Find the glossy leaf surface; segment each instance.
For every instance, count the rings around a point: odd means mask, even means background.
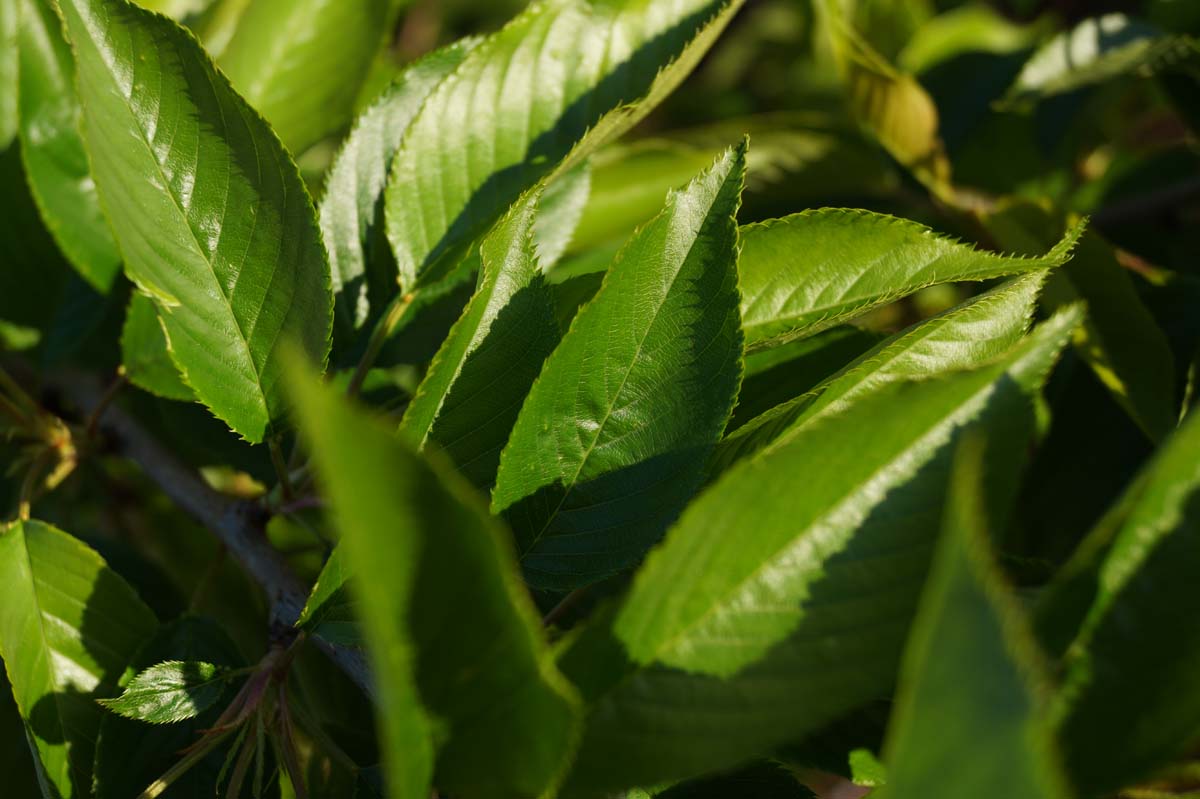
[[[449,80],[441,83],[418,114],[393,163],[386,203],[388,237],[396,256],[402,286],[408,291],[427,273],[436,279],[453,266],[520,194],[553,169],[590,129],[609,139],[630,128],[687,75],[739,7],[742,0],[673,0],[663,3],[627,0],[593,3],[576,0],[539,1],[474,49]]]
[[[711,472],[720,473],[735,461],[759,451],[789,431],[841,410],[866,394],[894,382],[931,377],[946,372],[978,366],[1008,350],[1028,329],[1045,275],[1035,273],[1014,280],[885,340],[812,390],[758,416],[721,441],[715,454]]]
[[[921,406],[906,404],[906,413],[887,413],[887,421],[859,425],[856,438],[845,422],[864,401],[847,413],[790,434],[766,452],[732,470],[688,509],[665,543],[648,558],[614,627],[636,661],[645,664],[657,662],[687,670],[729,677],[754,662],[804,621],[806,600],[819,590],[830,560],[869,545],[862,525],[875,511],[886,512],[890,498],[947,449],[947,444],[964,425],[981,415],[998,394],[996,382],[1009,379],[1031,394],[1039,387],[1079,318],[1078,311],[1052,321],[1000,362],[954,379],[937,380],[912,389],[931,394]],[[915,540],[891,539],[877,545],[882,553],[918,552],[921,530]],[[796,479],[804,479],[804,492],[786,490]],[[933,483],[928,500],[937,497],[943,486]],[[860,589],[863,603],[873,589],[864,584]],[[735,535],[744,528],[757,531],[753,537]],[[859,562],[857,574],[865,576],[871,569]]]
[[[23,156],[31,191],[54,238],[76,269],[98,291],[106,294],[121,270],[121,256],[100,206],[79,128],[81,112],[75,86],[75,63],[52,0],[11,0],[21,5],[20,62],[20,124]]]
[[[995,366],[925,382],[897,384],[869,396],[731,471],[693,504],[639,574],[612,630],[602,615],[562,654],[562,666],[589,703],[588,724],[566,795],[596,796],[632,785],[658,783],[734,765],[815,730],[889,690],[927,569],[951,467],[951,446],[966,425],[978,422],[1014,440],[1029,440],[1028,401],[1079,318],[1076,314],[1056,319]],[[855,517],[850,506],[827,506],[829,524],[798,535],[804,514],[818,507],[815,494],[793,490],[798,485],[857,487],[870,508]],[[871,452],[890,466],[873,480],[832,467]],[[738,529],[755,529],[756,536],[727,535],[733,516]],[[744,604],[737,604],[737,586],[745,587]],[[870,489],[891,485],[882,498]],[[772,552],[771,538],[784,545]]]
[[[742,344],[738,317],[736,213],[744,180],[745,145],[725,153],[710,170],[668,199],[665,209],[630,240],[613,262],[596,297],[578,315],[529,394],[501,460],[492,506],[512,523],[526,577],[538,587],[570,588],[614,574],[636,563],[678,513],[698,483],[704,461],[727,422],[741,376]]]
[[[320,223],[329,256],[336,300],[335,335],[347,339],[365,324],[373,311],[378,313],[398,290],[395,266],[384,234],[382,209],[383,195],[390,165],[409,125],[432,90],[457,66],[475,43],[471,39],[436,52],[408,67],[386,91],[360,116],[331,168],[320,210]]]
[[[1041,270],[1060,265],[1068,259],[1082,228],[1075,228],[1042,258],[1003,257],[941,236],[917,223],[864,211],[825,209],[806,212],[744,228],[740,266],[744,324],[749,351],[811,335],[879,306],[939,283],[982,280]]]
[[[126,686],[119,697],[99,700],[101,705],[113,712],[128,718],[155,724],[169,724],[193,718],[212,706],[224,692],[226,677],[218,667],[208,663],[169,661],[151,667],[141,672]]]
[[[503,531],[463,480],[439,460],[427,461],[390,430],[369,418],[324,387],[296,385],[298,411],[335,511],[359,603],[379,690],[385,757],[393,796],[427,798],[431,779],[446,792],[480,797],[539,796],[557,784],[575,739],[576,708],[573,692],[555,669],[540,638],[540,624],[517,577],[516,564]]]
[[[85,138],[101,200],[117,234],[128,276],[156,302],[176,365],[201,402],[243,437],[255,443],[276,427],[283,408],[279,353],[284,339],[294,339],[313,362],[323,365],[329,348],[332,308],[329,272],[312,204],[295,167],[265,122],[236,94],[189,34],[168,20],[120,0],[63,0],[61,7],[78,60]]]
[[[76,539],[41,522],[17,522],[0,532],[0,651],[22,716],[26,722],[49,786],[44,791],[55,791],[64,799],[90,796],[93,750],[102,712],[95,700],[112,694],[122,673],[138,649],[152,636],[158,622],[129,586],[115,574],[95,552]]]

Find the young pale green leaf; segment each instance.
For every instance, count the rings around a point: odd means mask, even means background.
[[[709,453],[727,423],[741,377],[742,345],[738,314],[736,213],[744,180],[746,144],[723,154],[711,169],[668,198],[665,209],[630,240],[613,262],[596,297],[581,311],[530,391],[502,456],[492,506],[512,523],[527,580],[542,588],[569,589],[630,568],[655,543],[696,489]]]
[[[180,760],[180,752],[196,742],[198,735],[213,726],[223,708],[220,699],[212,707],[193,718],[165,726],[126,718],[114,713],[105,713],[100,725],[96,748],[93,799],[130,799],[138,795]],[[225,671],[242,668],[247,665],[221,625],[208,618],[185,616],[164,626],[139,652],[126,671],[122,682],[131,682],[139,672],[168,661],[209,663]],[[173,784],[166,796],[190,797],[208,799],[217,795],[217,779],[220,757],[206,759]],[[224,698],[233,699],[235,683],[226,681]]]
[[[328,388],[296,380],[297,409],[341,531],[378,684],[386,764],[394,797],[428,798],[436,748],[436,785],[454,795],[488,797],[541,796],[557,784],[575,742],[576,702],[572,690],[555,669],[541,637],[539,621],[519,578],[506,533],[491,517],[465,481],[439,459],[426,460],[395,434],[351,407]]]
[[[7,149],[15,137],[18,127],[18,92],[19,70],[18,42],[21,14],[21,0],[0,0],[0,150]]]
[[[1200,42],[1190,37],[1169,35],[1154,26],[1118,13],[1084,19],[1074,29],[1057,34],[1040,48],[1025,65],[1004,99],[1005,106],[1028,108],[1041,99],[1079,89],[1129,74],[1151,74],[1184,60],[1195,62],[1200,59]]]
[[[541,191],[534,191],[518,203],[482,244],[481,281],[474,297],[439,351],[401,421],[401,432],[420,448],[432,439],[476,486],[491,488],[503,450],[523,404],[545,361],[561,340],[553,298],[536,258],[534,233]]]
[[[386,197],[387,228],[404,290],[441,277],[521,194],[554,168],[586,134],[597,145],[620,134],[640,120],[691,71],[744,0],[671,0],[662,4],[633,0],[586,2],[582,0],[546,0],[536,3],[473,50],[451,77],[438,86],[416,117],[394,161]]]
[[[810,335],[929,286],[949,282],[984,280],[1059,266],[1067,260],[1083,228],[1077,225],[1044,257],[1028,258],[997,255],[941,236],[919,223],[864,211],[822,209],[745,227],[740,265],[743,300],[742,314],[748,350],[756,350]]]
[[[254,443],[276,428],[284,409],[279,352],[285,340],[294,340],[314,363],[325,364],[333,315],[330,276],[312,204],[296,168],[266,123],[235,93],[189,34],[167,19],[120,0],[61,0],[60,5],[77,58],[79,94],[84,108],[84,136],[102,203],[117,235],[129,277],[156,302],[175,364],[198,398],[235,431]]]
[[[143,294],[135,292],[130,300],[121,337],[122,360],[128,379],[136,386],[163,398],[181,401],[190,401],[195,399],[194,392],[184,383],[170,355],[168,343],[153,300]]]
[[[209,663],[169,661],[151,667],[138,674],[126,687],[119,697],[112,699],[102,699],[98,702],[107,709],[124,717],[154,724],[170,724],[196,717],[215,704],[223,694],[228,676],[222,669]]]
[[[476,42],[466,40],[433,53],[408,67],[390,87],[360,116],[331,168],[320,210],[321,226],[330,261],[336,304],[336,340],[347,339],[367,323],[372,312],[378,313],[397,291],[395,265],[384,234],[382,212],[383,194],[390,165],[408,127],[431,91],[455,69]]]
[[[662,546],[647,559],[616,622],[615,631],[635,661],[643,664],[660,663],[690,671],[727,677],[754,663],[801,624],[833,562],[850,560],[862,580],[872,573],[871,557],[909,556],[921,551],[920,538],[903,542],[895,538],[897,530],[884,525],[886,539],[873,542],[868,521],[875,513],[898,512],[890,507],[900,489],[921,483],[913,480],[944,453],[961,428],[980,417],[1004,393],[997,390],[998,381],[1012,381],[1028,394],[1037,390],[1082,315],[1078,308],[1049,322],[998,362],[957,379],[929,383],[924,404],[890,411],[871,425],[850,412],[793,432],[761,455],[732,470],[689,508]],[[890,579],[881,586],[863,587],[861,597],[890,590]],[[925,490],[934,497],[944,487],[934,482]],[[804,491],[787,489],[802,477]],[[752,538],[735,533],[748,528],[756,531]],[[928,509],[929,501],[911,507]]]
[[[220,66],[241,95],[269,121],[289,150],[297,155],[350,122],[358,93],[376,55],[392,27],[400,0],[255,0],[240,17],[236,29],[220,54]]]
[[[933,796],[958,796],[985,799],[1060,799],[1069,795],[1055,755],[1052,731],[1044,710],[1049,694],[1035,640],[1015,596],[1003,583],[991,553],[985,480],[989,480],[983,437],[972,437],[959,447],[938,550],[906,650],[886,748],[887,784],[878,792],[881,799],[922,799]]]
[[[1097,529],[1040,604],[1043,618],[1066,606],[1078,605],[1081,590],[1088,594],[1081,625],[1065,657],[1066,682],[1058,712],[1069,777],[1083,795],[1104,795],[1152,774],[1153,770],[1190,751],[1200,736],[1200,634],[1190,622],[1200,610],[1194,579],[1200,566],[1200,417],[1193,413],[1169,439],[1115,510]]]
[[[121,269],[121,258],[107,222],[102,213],[79,130],[80,108],[76,93],[74,59],[51,0],[14,0],[22,5],[20,40],[20,127],[23,157],[31,191],[50,232],[78,272],[99,292],[107,293]]]
[[[64,799],[90,796],[93,750],[102,711],[94,700],[109,695],[137,650],[152,636],[158,622],[133,591],[93,550],[69,535],[40,522],[18,522],[0,532],[0,651],[21,713],[43,769],[47,796],[59,795]]]
[[[639,574],[613,630],[602,616],[565,650],[560,663],[591,705],[583,742],[565,796],[599,796],[634,785],[656,784],[732,766],[808,734],[889,691],[926,573],[951,467],[953,443],[967,425],[981,424],[1016,443],[1032,440],[1030,398],[1080,317],[1075,313],[1054,319],[996,365],[926,381],[896,384],[869,396],[734,469],[693,504]],[[805,529],[805,520],[824,516],[829,525]],[[883,470],[864,475],[868,463]],[[730,534],[751,528],[754,536]]]
[[[918,379],[982,364],[1004,353],[1027,332],[1045,275],[1034,273],[1016,279],[889,338],[855,360],[813,390],[765,412],[733,432],[719,444],[709,471],[717,475],[737,461],[762,449],[787,432],[841,410],[860,397],[883,386],[906,379]]]
[[[929,94],[912,76],[899,71],[871,46],[843,16],[840,5],[834,0],[824,0],[823,7],[835,57],[853,113],[878,140],[884,149],[922,181],[939,189],[945,188],[950,176],[950,163],[939,134],[939,117],[937,108]]]

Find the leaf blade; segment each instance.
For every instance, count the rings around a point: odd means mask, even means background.
[[[540,638],[540,624],[520,583],[504,535],[464,481],[442,462],[426,460],[395,434],[351,406],[328,389],[296,381],[297,408],[340,523],[372,657],[380,682],[389,778],[397,797],[427,797],[434,774],[435,740],[431,713],[437,716],[436,781],[445,790],[476,796],[541,795],[555,786],[574,742],[575,698],[571,688],[557,673]]]
[[[573,588],[632,566],[683,505],[699,480],[703,461],[726,424],[741,375],[741,336],[738,328],[735,217],[744,180],[746,145],[724,154],[689,186],[669,197],[664,211],[632,238],[613,263],[596,298],[581,311],[530,391],[502,457],[492,502],[495,511],[505,513],[513,525],[527,578],[545,588]],[[614,502],[633,497],[638,501],[613,518]],[[605,553],[600,559],[588,554],[598,549]],[[679,336],[681,326],[692,334]]]
[[[113,690],[123,671],[138,649],[153,633],[158,622],[129,586],[90,548],[63,532],[39,522],[17,522],[0,534],[0,581],[6,600],[0,604],[0,650],[23,718],[37,722],[29,729],[48,782],[66,799],[90,794],[93,745],[101,716],[94,699]]]
[[[97,700],[104,708],[127,718],[157,724],[170,724],[196,717],[216,703],[224,692],[226,676],[220,668],[212,664],[198,661],[166,661],[139,672],[117,698]]]
[[[282,339],[295,338],[313,363],[325,364],[333,315],[330,275],[312,205],[295,166],[265,123],[237,96],[190,35],[170,21],[120,0],[63,0],[61,7],[77,58],[79,91],[84,110],[85,138],[101,200],[116,231],[129,277],[156,301],[176,364],[199,399],[243,437],[257,443],[277,426],[285,407],[280,383]],[[133,96],[133,87],[158,83],[160,93]]]
[[[982,280],[1036,271],[1060,265],[1067,260],[1083,228],[1077,225],[1045,256],[1034,258],[1000,256],[945,238],[916,223],[870,212],[839,209],[821,209],[745,227],[741,263],[744,321],[749,352],[813,334],[886,303],[939,283]]]

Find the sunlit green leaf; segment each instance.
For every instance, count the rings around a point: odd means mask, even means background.
[[[580,0],[550,0],[535,3],[501,30],[474,48],[453,75],[437,87],[417,116],[394,161],[386,201],[388,237],[395,253],[402,287],[409,291],[418,281],[440,278],[521,194],[557,165],[589,129],[597,140],[613,138],[639,121],[689,73],[739,7],[743,0],[671,0],[665,4],[628,0],[593,3]]]
[[[127,274],[157,305],[173,359],[197,397],[241,436],[256,442],[277,426],[283,409],[278,350],[285,339],[295,339],[312,361],[323,365],[329,348],[332,307],[329,271],[312,205],[295,167],[266,124],[236,95],[189,34],[166,19],[119,0],[63,0],[60,4],[79,65],[79,89],[84,111],[84,136],[101,199],[124,255]]]
[[[959,306],[894,335],[856,359],[808,393],[798,396],[752,419],[721,442],[713,459],[712,472],[719,473],[736,461],[758,451],[789,431],[841,410],[868,393],[900,380],[924,378],[951,371],[980,365],[1009,349],[1028,329],[1045,275],[1035,272],[973,298]]]
[[[730,766],[813,731],[889,690],[928,565],[951,465],[951,446],[966,426],[981,423],[1014,442],[1031,438],[1028,401],[1081,316],[1076,312],[1054,319],[994,366],[924,382],[899,384],[877,392],[817,425],[800,429],[778,446],[736,468],[693,503],[634,581],[633,591],[618,613],[615,633],[601,615],[563,652],[562,666],[590,704],[588,724],[566,795],[595,796],[633,785],[654,784]]]
[[[18,705],[44,769],[47,797],[54,791],[64,799],[90,796],[93,750],[102,711],[94,700],[113,694],[120,676],[136,652],[153,634],[158,622],[134,592],[95,552],[76,539],[41,522],[17,522],[0,532],[0,650]]]
[[[512,523],[527,579],[540,587],[568,589],[616,573],[635,564],[677,514],[699,482],[704,461],[727,422],[741,375],[742,343],[738,322],[736,213],[744,180],[745,145],[720,156],[714,167],[668,198],[666,208],[631,239],[612,264],[596,297],[579,313],[528,395],[500,463],[492,506]]]
[[[463,60],[475,42],[469,40],[436,52],[408,67],[386,91],[360,116],[332,166],[320,210],[321,227],[329,253],[336,303],[336,336],[346,339],[366,324],[373,310],[377,315],[398,290],[395,265],[384,234],[382,211],[383,194],[390,165],[409,125],[432,90]]]
[[[822,209],[745,227],[740,265],[744,324],[749,351],[811,335],[926,287],[940,283],[983,280],[1009,275],[1039,271],[1065,263],[1083,228],[1075,227],[1043,257],[1023,258],[999,255],[944,237],[917,223],[863,211]]]
[[[222,695],[227,677],[217,666],[202,662],[167,661],[154,666],[139,673],[125,688],[120,697],[98,700],[106,709],[128,718],[156,724],[169,724],[193,718],[212,706]]]

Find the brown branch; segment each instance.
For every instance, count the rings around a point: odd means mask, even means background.
[[[229,497],[215,490],[193,469],[179,461],[132,418],[117,406],[103,407],[106,392],[100,382],[90,375],[71,372],[48,376],[47,386],[86,417],[100,409],[97,419],[100,432],[118,452],[136,463],[153,482],[184,511],[211,531],[246,572],[268,596],[273,624],[290,628],[297,622],[303,610],[308,593],[279,552],[270,545],[264,531],[268,516],[258,504]],[[373,697],[373,684],[365,661],[360,652],[334,646],[314,636],[313,641],[369,696]]]

